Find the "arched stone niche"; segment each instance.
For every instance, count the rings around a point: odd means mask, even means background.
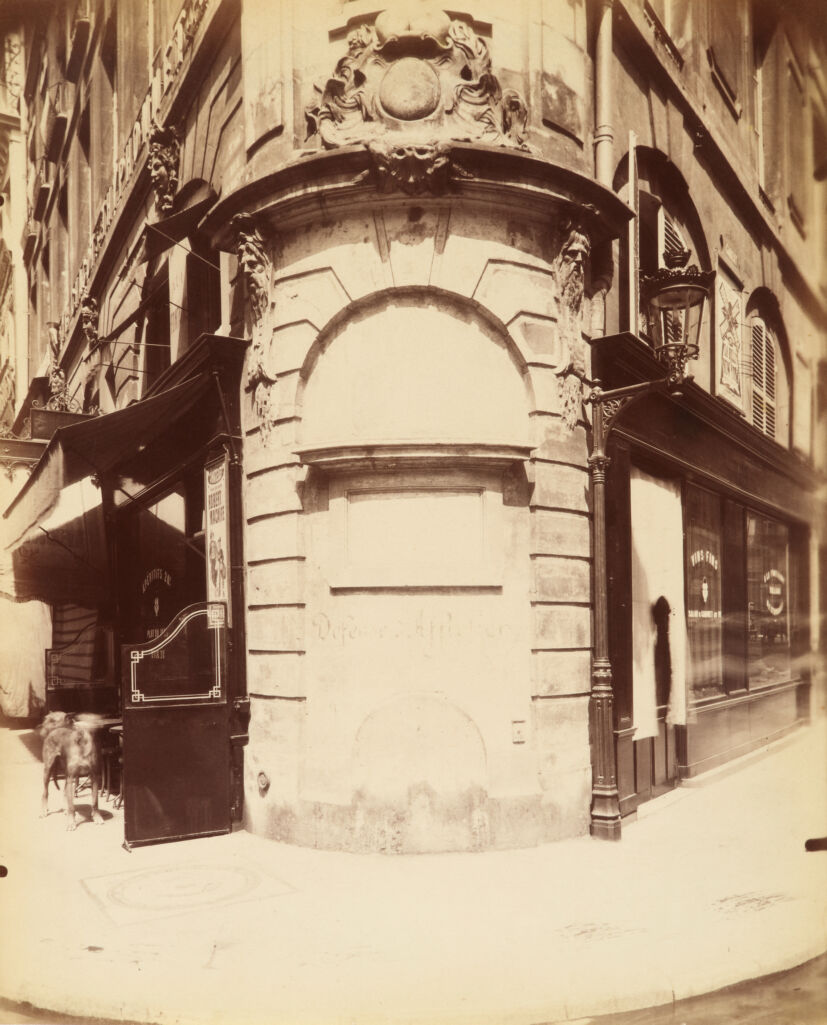
[[[305,712],[297,837],[312,820],[315,845],[392,852],[456,850],[518,845],[523,840],[495,823],[511,822],[502,802],[537,797],[537,775],[530,744],[512,742],[512,724],[530,721],[529,487],[522,464],[529,454],[530,394],[522,361],[506,335],[476,310],[439,295],[387,295],[334,326],[307,357],[297,408],[301,419],[298,452],[311,471],[303,492],[305,555]]]
[[[300,400],[302,447],[406,442],[527,444],[529,435],[527,395],[523,361],[487,322],[445,299],[411,296],[386,298],[362,310],[329,335],[311,355]]]

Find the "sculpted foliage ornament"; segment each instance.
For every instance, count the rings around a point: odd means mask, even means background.
[[[171,127],[164,127],[153,121],[151,125],[148,142],[148,169],[155,195],[155,209],[159,217],[167,216],[171,211],[173,200],[178,184],[178,168],[180,152],[180,144],[175,129]]]
[[[307,108],[308,136],[328,149],[390,137],[398,141],[389,148],[400,151],[394,162],[410,163],[419,157],[410,151],[436,146],[439,140],[464,141],[526,149],[527,106],[515,90],[503,90],[493,71],[487,45],[466,22],[454,19],[433,4],[407,2],[379,14],[372,25],[363,23],[348,35],[348,52],[338,61],[334,73],[318,91],[318,98]]]
[[[439,195],[445,192],[453,178],[472,178],[469,174],[453,161],[449,144],[443,142],[430,144],[395,146],[385,140],[376,140],[366,143],[373,167],[359,178],[373,177],[380,192],[387,193],[398,189],[409,195],[428,193]]]
[[[263,236],[253,217],[248,214],[239,214],[233,220],[239,269],[245,284],[249,324],[252,342],[249,354],[246,384],[246,391],[253,392],[255,411],[265,443],[269,438],[273,422],[271,410],[270,393],[275,380],[267,366],[272,333],[269,314],[270,282],[272,267]]]

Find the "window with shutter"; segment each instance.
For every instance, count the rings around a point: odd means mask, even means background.
[[[753,318],[751,334],[752,352],[752,423],[767,436],[776,439],[776,363],[775,344],[773,336],[761,319]]]

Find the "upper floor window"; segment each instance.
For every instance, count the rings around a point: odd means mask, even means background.
[[[652,25],[656,36],[664,45],[671,58],[680,68],[684,63],[686,49],[692,38],[692,0],[644,0],[644,10],[647,18]]]
[[[707,54],[713,79],[731,112],[737,118],[741,117],[746,65],[746,0],[727,0],[710,4],[709,47]]]

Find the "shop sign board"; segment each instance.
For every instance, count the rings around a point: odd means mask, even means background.
[[[207,577],[207,602],[225,602],[227,610],[227,624],[231,626],[230,580],[230,569],[229,554],[230,550],[228,486],[229,474],[229,464],[226,452],[222,457],[206,464],[204,472],[206,569]]]

